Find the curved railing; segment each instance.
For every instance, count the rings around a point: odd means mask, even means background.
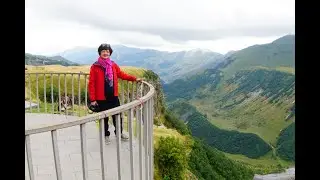
[[[119,97],[121,102],[121,106],[98,113],[88,114],[87,101],[88,97],[87,88],[89,74],[83,73],[30,73],[26,72],[25,90],[26,102],[30,105],[26,109],[26,113],[45,113],[73,115],[80,116],[75,120],[69,121],[57,124],[29,129],[25,129],[25,138],[28,168],[30,180],[34,180],[34,171],[32,161],[32,155],[30,136],[45,132],[51,132],[52,145],[53,149],[53,154],[56,176],[58,180],[62,179],[62,174],[59,156],[59,149],[57,141],[57,130],[80,125],[81,158],[82,162],[82,176],[84,180],[88,179],[87,152],[85,127],[87,123],[97,121],[99,122],[99,143],[102,178],[106,180],[104,162],[104,137],[104,118],[116,115],[116,131],[120,133],[120,115],[127,116],[127,128],[129,132],[130,159],[131,179],[134,179],[133,156],[133,146],[132,142],[135,137],[133,133],[133,124],[135,118],[137,137],[139,144],[139,175],[139,179],[153,179],[153,124],[154,102],[155,89],[152,85],[144,81],[140,83],[124,81],[122,79],[119,83]],[[121,150],[120,152],[121,144],[119,133],[116,134],[117,149],[117,155],[118,179],[121,180]],[[145,167],[142,166],[144,160]]]

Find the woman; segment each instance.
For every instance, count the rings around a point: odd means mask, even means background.
[[[141,81],[141,79],[134,77],[136,76],[129,75],[123,72],[115,62],[110,59],[113,51],[109,44],[101,44],[98,49],[99,56],[97,61],[91,66],[90,71],[90,76],[88,85],[89,97],[91,102],[91,106],[98,107],[97,113],[103,111],[120,106],[120,102],[118,96],[118,77],[124,80],[133,81]],[[104,120],[105,128],[105,140],[106,144],[110,144],[110,140],[109,137],[110,135],[108,121],[108,116]],[[123,129],[122,124],[122,117],[120,117],[121,121],[121,140],[128,140],[128,136],[122,133]],[[112,116],[114,126],[116,127],[116,115]],[[116,133],[116,129],[114,132]]]

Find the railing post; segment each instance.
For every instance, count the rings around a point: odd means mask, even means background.
[[[68,103],[67,98],[67,75],[65,72],[64,76],[64,80],[65,92],[65,103],[64,101],[65,105],[64,103],[65,108],[64,106],[65,110],[65,114],[67,115],[68,114],[67,109],[67,104],[68,106],[67,101]]]
[[[105,139],[104,134],[104,118],[100,118],[102,119],[99,119],[99,138],[100,152],[101,168],[102,176],[102,180],[105,180],[105,174],[104,157],[104,137]]]
[[[150,169],[151,167],[151,178],[149,179],[153,180],[154,178],[154,151],[153,147],[154,149],[153,133],[154,116],[154,97],[152,97],[151,100],[151,134],[150,132],[151,136],[150,134],[151,140],[151,147],[150,145],[151,149],[150,147],[151,154],[150,152],[151,156],[150,157],[151,164]]]
[[[120,84],[121,86],[121,105],[125,104],[124,103],[124,89],[125,91],[124,86],[124,82],[122,79]]]
[[[120,114],[117,114],[116,117],[116,133],[117,149],[117,157],[118,173],[118,180],[121,180],[121,153],[120,148],[121,150],[121,135],[120,120]]]
[[[152,172],[151,165],[151,149],[152,143],[152,139],[151,135],[152,137],[151,131],[153,124],[152,126],[151,115],[151,101],[153,100],[149,99],[148,102],[148,119],[147,117],[148,123],[148,141],[149,139],[148,146],[148,158],[149,156],[148,160],[149,172],[148,176],[149,178],[147,179],[151,179],[151,170]]]
[[[148,176],[149,169],[148,164],[148,102],[150,101],[147,101],[144,106],[144,118],[145,118],[143,123],[144,129],[144,142],[145,158],[145,179],[147,180]]]
[[[29,74],[29,99],[30,103],[29,101],[30,107],[29,106],[30,109],[30,113],[32,113],[32,95],[31,82],[31,74]]]
[[[127,81],[127,103],[131,102],[130,101],[130,95],[129,97],[130,90],[129,85],[129,81]]]
[[[132,102],[134,99],[134,84],[135,84],[132,80],[132,87],[131,100]]]
[[[72,86],[72,116],[74,113],[74,74],[72,74],[71,78],[72,80],[72,84],[71,82]]]
[[[129,81],[126,81],[127,83],[126,82],[127,86],[127,103],[131,102],[130,101],[130,94],[129,96],[130,92],[130,85]],[[128,113],[127,114],[127,131],[129,131],[129,128],[128,123],[129,125]],[[126,112],[122,113],[125,114],[125,113]],[[124,123],[123,121],[122,123]]]
[[[141,83],[141,93],[140,97],[143,97],[144,95],[144,85],[145,84]],[[145,122],[144,121],[144,113],[141,113],[141,123]],[[143,106],[142,105],[142,107],[143,107]]]
[[[38,73],[36,73],[36,87],[37,101],[37,106],[38,112],[40,112],[40,108],[39,97],[39,88],[38,79],[39,81],[38,77]]]
[[[53,75],[51,72],[51,100],[52,110],[52,114],[54,114],[54,102],[53,89]]]
[[[80,111],[81,113],[81,105],[80,107],[81,103],[81,91],[80,87],[81,89],[80,82],[81,74],[78,74],[78,104],[79,108],[78,106],[79,113],[78,111],[78,116],[81,116]]]
[[[84,101],[85,105],[85,115],[87,115],[87,105],[86,105],[88,101],[87,92],[88,88],[87,87],[87,75],[85,75],[85,103]]]
[[[125,89],[124,86],[125,84],[123,80],[121,80],[121,105],[124,105],[124,93]],[[121,112],[121,116],[124,118],[124,114],[125,113]],[[122,127],[124,123],[124,120],[122,122]]]
[[[25,137],[26,149],[26,154],[28,166],[29,174],[29,178],[30,180],[34,180],[34,173],[32,160],[32,156],[30,142],[30,135],[26,135]]]
[[[44,105],[45,112],[46,114],[47,110],[47,106],[46,95],[46,74],[45,73],[43,74],[44,80],[44,103],[45,107]]]
[[[58,105],[59,109],[59,114],[61,114],[61,98],[60,85],[60,72],[58,75],[58,90],[59,100],[58,104],[59,102],[59,107]]]
[[[87,151],[86,134],[86,125],[85,123],[80,125],[80,129],[81,145],[81,152],[82,164],[83,180],[87,180],[88,178],[88,173],[87,156]]]
[[[142,109],[142,105],[138,106],[138,112],[137,119],[138,123],[139,127],[138,125],[138,130],[139,146],[139,179],[142,180],[143,178],[142,165],[143,161],[142,154],[142,145],[143,141],[142,136],[142,115],[141,111],[142,113],[141,107]]]
[[[134,180],[134,172],[133,165],[134,167],[133,162],[134,162],[133,155],[133,121],[132,123],[133,119],[133,109],[130,109],[128,113],[128,117],[129,125],[128,123],[129,129],[129,137],[130,153],[130,162],[131,176],[131,180]]]
[[[136,125],[135,130],[136,128],[136,137],[138,137],[138,126],[139,126],[138,122],[139,124],[138,119],[138,114],[139,106],[136,107],[136,113],[135,111],[136,115]],[[138,88],[139,86],[138,81],[136,84],[136,98],[138,101],[139,97]]]
[[[55,130],[51,131],[52,143],[53,147],[53,151],[55,167],[56,172],[57,180],[62,180],[62,175],[60,161],[59,151],[58,147],[57,136],[57,132],[58,131]]]
[[[142,167],[143,161],[143,142],[144,138],[143,137],[143,124],[142,120],[143,114],[143,104],[141,104],[138,106],[137,113],[138,134],[139,148],[139,179],[142,180],[143,180],[143,165]],[[137,97],[142,97],[143,87],[143,83],[141,83],[140,86],[140,91],[137,90]]]

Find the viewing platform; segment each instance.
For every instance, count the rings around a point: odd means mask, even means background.
[[[27,180],[48,180],[59,179],[72,180],[118,180],[123,179],[148,180],[153,178],[153,128],[154,99],[155,91],[152,85],[146,82],[139,83],[122,81],[120,91],[121,106],[99,113],[88,114],[88,110],[86,106],[87,94],[87,86],[88,74],[62,73],[26,73],[26,93],[29,94],[29,101],[26,101],[25,127],[26,157],[26,164],[25,175]],[[129,136],[129,141],[124,141],[114,134],[115,129],[113,125],[111,116],[116,114],[117,124],[120,125],[120,113],[123,117],[123,132]],[[109,117],[110,144],[106,145],[104,138],[103,117]],[[78,77],[78,83],[77,84],[74,77]],[[81,89],[86,93],[81,94]],[[82,101],[81,95],[85,96]],[[61,88],[60,84],[64,84]],[[30,100],[32,103],[30,107]]]

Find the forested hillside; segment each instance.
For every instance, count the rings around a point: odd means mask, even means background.
[[[177,114],[181,114],[180,118],[184,120],[191,131],[193,136],[203,140],[208,144],[222,151],[235,154],[242,154],[248,157],[252,158],[256,158],[261,156],[265,154],[271,150],[270,146],[266,143],[258,136],[252,133],[242,133],[237,131],[233,131],[221,129],[210,123],[206,117],[200,113],[193,107],[185,102],[179,101],[172,104],[170,108]]]
[[[46,65],[54,65],[71,66],[75,66],[79,64],[77,63],[75,63],[64,58],[60,56],[54,56],[50,57],[38,55],[34,55],[26,53],[25,54],[25,65],[32,65],[39,66]]]
[[[295,74],[294,73],[295,62],[294,53],[294,39],[296,38],[292,35],[285,36],[269,44],[255,45],[242,50],[232,52],[224,56],[224,61],[213,68],[209,68],[186,79],[179,79],[169,84],[164,84],[165,97],[171,110],[175,112],[189,126],[193,136],[202,137],[210,146],[220,149],[222,151],[233,154],[241,154],[251,158],[261,158],[271,153],[274,146],[277,153],[275,154],[284,160],[294,160],[294,128],[292,128],[292,122],[295,121]],[[222,145],[217,141],[232,142],[232,146],[229,147],[230,143]],[[251,150],[245,150],[245,147],[251,147]],[[233,140],[242,142],[241,143],[234,142]],[[256,149],[250,146],[255,146],[257,144]],[[228,132],[226,136],[223,132]],[[243,148],[243,151],[239,150]]]

